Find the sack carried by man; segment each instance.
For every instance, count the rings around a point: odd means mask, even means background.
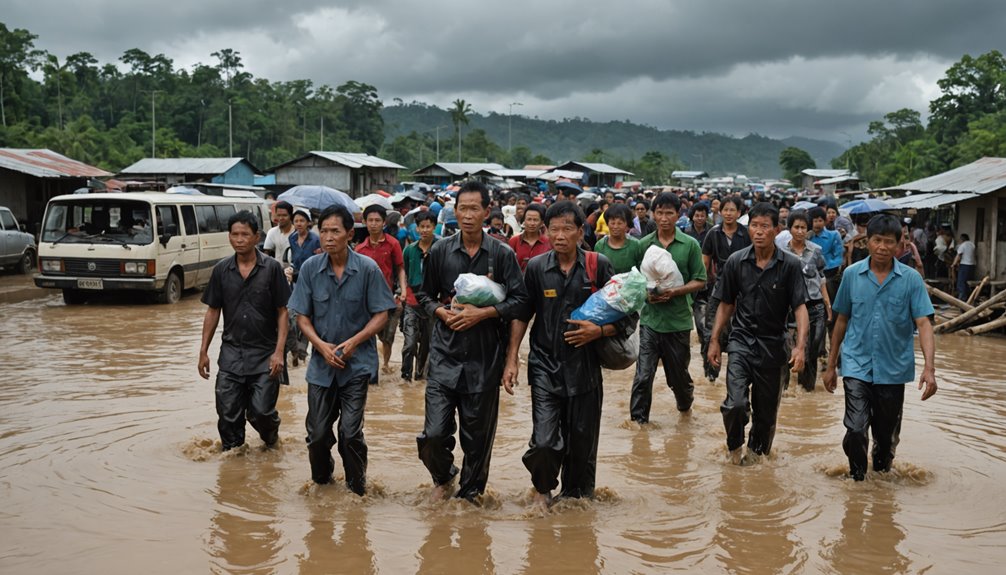
[[[646,299],[646,281],[644,275],[634,268],[628,272],[613,276],[599,291],[597,287],[597,252],[586,252],[586,271],[594,292],[587,301],[571,314],[571,318],[579,320],[585,319],[597,325],[603,325],[617,321],[641,309]],[[634,323],[625,333],[618,333],[592,342],[593,348],[600,360],[602,367],[613,370],[623,370],[634,364],[638,357],[639,335]]]

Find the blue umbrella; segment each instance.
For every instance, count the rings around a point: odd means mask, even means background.
[[[581,187],[571,182],[567,181],[560,181],[555,184],[555,188],[565,188],[573,190],[578,194],[585,192]]]
[[[815,203],[806,200],[797,202],[792,206],[792,210],[809,210],[819,206]]]
[[[295,206],[300,206],[321,211],[332,205],[342,205],[353,214],[362,211],[348,194],[329,187],[317,185],[299,185],[289,189],[278,196],[277,200],[287,201]]]
[[[864,214],[896,209],[895,207],[879,199],[866,199],[862,200],[856,200],[841,206],[851,214]]]

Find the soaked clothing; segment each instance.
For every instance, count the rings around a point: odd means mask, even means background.
[[[565,342],[564,334],[571,327],[567,322],[573,312],[589,298],[595,285],[603,286],[613,274],[612,265],[604,255],[597,255],[596,284],[592,284],[587,274],[585,253],[578,249],[576,261],[567,273],[562,272],[557,255],[553,251],[532,259],[525,273],[528,300],[518,317],[525,322],[537,317],[532,327],[528,363],[528,380],[532,395],[532,436],[522,460],[531,475],[533,485],[539,493],[547,493],[558,487],[560,472],[562,476],[562,497],[593,497],[602,399],[602,378],[600,361],[591,344],[577,348]],[[614,323],[615,329],[622,332],[632,329],[636,317],[631,316]]]
[[[426,389],[424,431],[417,439],[419,457],[430,472],[434,483],[439,486],[449,482],[458,472],[453,463],[454,434],[456,430],[455,413],[460,421],[461,448],[464,453],[458,496],[470,500],[485,491],[498,413],[499,390],[506,358],[507,326],[525,303],[527,294],[515,254],[508,246],[483,233],[480,247],[473,257],[463,248],[462,233],[440,240],[430,250],[417,298],[434,324],[431,337]],[[454,282],[462,272],[486,276],[504,285],[507,299],[494,306],[500,317],[483,321],[464,332],[453,331],[435,316],[436,309],[449,304],[454,295]]]
[[[635,422],[648,423],[652,401],[652,389],[658,362],[662,362],[666,383],[675,396],[678,411],[685,412],[689,410],[693,402],[694,385],[688,370],[690,359],[690,331],[659,333],[644,325],[640,325],[639,355],[630,394],[630,417]]]
[[[709,288],[708,303],[705,309],[706,336],[702,344],[707,351],[711,334],[720,300],[716,290],[716,286],[727,259],[732,254],[751,245],[750,238],[746,228],[739,223],[732,239],[728,238],[722,229],[722,225],[718,223],[709,230],[702,244],[702,254],[710,257],[713,270],[712,275],[707,280],[712,280],[712,284]],[[718,378],[720,369],[708,363],[707,356],[703,354],[704,369],[708,379],[713,380]],[[730,326],[721,332],[720,344],[722,348],[726,347],[730,332]]]
[[[707,277],[700,246],[695,239],[678,230],[670,244],[663,246],[656,232],[641,239],[639,243],[639,263],[650,246],[655,246],[670,253],[677,266],[685,284],[695,280],[705,281]],[[689,331],[693,328],[692,317],[692,294],[686,294],[658,304],[645,303],[640,315],[640,323],[660,333],[667,333]]]
[[[883,385],[866,382],[855,378],[845,377],[843,383],[845,394],[845,414],[843,422],[847,430],[842,444],[850,464],[850,474],[854,480],[861,481],[865,478],[870,437],[871,433],[873,437],[872,457],[874,471],[885,472],[890,470],[900,438],[905,385]]]
[[[244,444],[246,418],[268,446],[277,442],[280,419],[275,406],[278,397],[279,379],[269,377],[269,361],[276,348],[278,333],[278,312],[287,306],[290,292],[280,263],[260,252],[256,252],[256,263],[246,279],[242,277],[238,267],[236,255],[221,261],[213,269],[210,281],[202,295],[202,302],[211,308],[223,310],[224,324],[215,388],[218,429],[224,451]]]
[[[781,373],[787,363],[784,341],[788,313],[806,303],[807,294],[800,261],[794,256],[777,249],[764,269],[757,267],[755,249],[751,246],[732,255],[727,262],[716,288],[721,302],[736,305],[731,321],[732,328],[727,347],[727,396],[721,407],[729,450],[736,449],[743,444],[744,429],[748,421],[748,410],[752,412],[753,422],[748,442],[749,449],[758,454],[769,454],[775,432],[776,418],[782,390]]]
[[[298,314],[309,317],[316,332],[323,341],[334,344],[342,343],[363,330],[373,315],[395,309],[396,305],[386,282],[377,264],[369,258],[348,249],[346,263],[341,278],[337,277],[332,267],[328,254],[319,254],[304,263],[290,303],[290,309]],[[329,365],[320,353],[313,353],[309,362],[306,378],[309,384],[328,387],[334,384],[343,385],[364,375],[372,378],[376,376],[378,363],[375,339],[372,337],[358,346],[344,369],[339,369]]]
[[[427,316],[424,308],[420,306],[406,306],[403,311],[402,328],[404,339],[402,350],[402,358],[401,379],[408,381],[413,379],[422,380],[426,379],[432,323],[431,319]]]
[[[368,391],[369,377],[361,376],[340,385],[333,384],[326,387],[309,384],[308,395],[308,413],[305,424],[307,434],[306,438],[313,482],[325,485],[333,480],[334,461],[331,455],[331,448],[336,444],[343,463],[346,486],[357,495],[365,494],[368,449],[363,434],[364,413]],[[338,419],[338,434],[333,433],[333,427]]]
[[[807,308],[809,319],[809,326],[805,348],[805,363],[804,368],[798,375],[798,384],[807,391],[814,391],[818,374],[818,361],[821,356],[821,351],[828,332],[827,313],[824,301],[817,301],[808,301]],[[795,344],[796,328],[790,328],[785,339],[785,354],[789,355]],[[788,369],[783,369],[781,375],[784,388],[788,388],[791,375]]]
[[[790,243],[788,243],[782,248],[785,252],[797,257],[800,261],[802,273],[807,291],[807,297],[809,301],[819,301],[823,300],[823,295],[821,287],[824,277],[825,261],[822,253],[819,247],[815,244],[807,242],[804,248],[799,254],[795,252]]]

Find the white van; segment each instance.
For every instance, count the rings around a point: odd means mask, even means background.
[[[227,222],[236,211],[247,210],[257,217],[262,239],[271,225],[268,205],[263,199],[174,194],[160,192],[104,193],[58,196],[51,199],[45,212],[38,249],[38,273],[33,280],[38,287],[61,289],[66,304],[80,304],[96,291],[137,290],[153,292],[161,303],[176,303],[184,289],[202,287],[208,283],[212,268],[218,261],[233,254],[228,237]]]

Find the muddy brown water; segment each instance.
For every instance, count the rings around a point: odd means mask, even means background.
[[[528,512],[531,482],[520,460],[531,430],[528,389],[519,386],[516,397],[503,396],[489,489],[481,508],[457,500],[433,506],[423,500],[431,482],[416,454],[415,437],[423,425],[423,387],[387,378],[370,392],[365,425],[370,454],[370,494],[361,500],[341,486],[310,486],[303,422],[307,410],[303,367],[292,370],[293,385],[280,391],[281,449],[266,452],[251,429],[246,450],[220,455],[216,434],[212,384],[199,379],[195,369],[203,307],[192,293],[175,307],[109,300],[78,307],[65,307],[58,296],[0,305],[0,357],[5,374],[0,396],[0,573],[648,573],[678,570],[695,573],[1000,573],[1006,554],[1006,340],[944,336],[937,341],[939,395],[922,404],[913,386],[907,394],[902,439],[893,473],[857,484],[845,478],[841,394],[788,390],[783,399],[773,457],[746,468],[727,464],[719,408],[724,387],[701,380],[696,345],[691,370],[697,384],[693,414],[678,416],[669,390],[657,378],[652,425],[645,429],[626,422],[632,371],[607,373],[595,502],[561,502],[547,517]]]

